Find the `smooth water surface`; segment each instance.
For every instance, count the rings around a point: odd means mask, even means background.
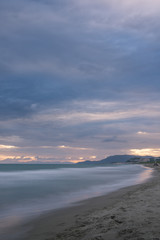
[[[7,165],[1,164],[0,167],[0,230],[2,231],[4,227],[7,227],[17,222],[26,218],[35,216],[45,211],[64,207],[72,204],[78,201],[93,197],[98,196],[114,191],[123,187],[140,183],[148,179],[151,175],[153,170],[149,168],[146,168],[140,165],[111,165],[100,167],[89,167],[74,165],[13,165],[9,164]]]

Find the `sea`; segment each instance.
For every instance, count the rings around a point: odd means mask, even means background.
[[[145,182],[152,176],[153,169],[140,165],[129,164],[119,165],[91,166],[72,164],[0,164],[0,234],[2,234],[9,229],[20,222],[36,217],[41,214],[51,210],[58,209],[70,206],[80,201],[99,196],[115,191],[121,188]]]

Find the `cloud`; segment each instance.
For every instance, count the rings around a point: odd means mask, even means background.
[[[16,146],[6,145],[0,145],[0,149],[13,149],[18,148]]]
[[[92,102],[83,102],[82,106],[80,106],[81,103],[79,102],[76,108],[76,102],[75,105],[71,109],[71,111],[67,110],[65,113],[64,108],[62,112],[60,111],[55,113],[55,111],[47,112],[44,111],[41,116],[44,122],[45,121],[60,121],[64,123],[65,124],[73,125],[74,124],[78,125],[79,124],[90,122],[107,122],[114,121],[127,120],[131,120],[131,121],[137,118],[147,118],[147,119],[159,117],[160,113],[159,109],[160,110],[158,105],[150,105],[143,103],[143,106],[137,107],[136,103],[134,104],[125,103],[117,102],[99,102],[101,101],[95,103],[91,101]]]
[[[136,133],[140,135],[144,135],[149,134],[147,132],[139,131]]]
[[[56,156],[56,158],[52,157],[51,158],[43,157],[42,158],[37,156],[19,156],[13,157],[9,156],[8,158],[1,158],[0,162],[1,164],[4,163],[8,163],[6,164],[12,163],[10,164],[15,163],[28,163],[30,164],[34,163],[32,164],[48,163],[69,163],[69,161],[65,161],[64,159],[60,159],[59,157],[59,160]]]
[[[159,157],[160,155],[160,148],[146,148],[142,149],[132,149],[130,150],[131,154],[135,155],[146,156],[152,156]]]
[[[109,154],[125,152],[133,149],[157,148],[159,134],[155,134],[159,126],[159,105],[160,97],[159,93],[160,87],[159,77],[160,73],[159,42],[160,33],[159,26],[160,18],[159,14],[160,4],[158,0],[153,1],[149,0],[122,0],[120,5],[119,0],[80,0],[57,1],[43,0],[18,0],[10,1],[0,1],[0,20],[1,26],[0,39],[0,50],[1,54],[0,67],[1,74],[0,79],[0,144],[19,147],[10,151],[11,155],[15,156],[37,156],[49,158],[53,156],[62,161],[74,151],[75,156],[74,161],[80,157],[95,156],[99,159]],[[84,148],[88,149],[85,156],[81,155]],[[56,146],[65,146],[60,149]]]
[[[20,156],[16,157],[9,157],[5,159],[0,160],[0,163],[22,163],[23,162],[24,163],[28,163],[35,162],[38,160],[34,157],[27,157],[29,156],[25,157],[23,156]]]
[[[112,137],[108,137],[103,140],[103,142],[105,142],[109,143],[114,142],[122,143],[126,142],[126,140],[118,138],[117,136],[110,136]]]
[[[78,150],[92,150],[89,148],[75,147],[68,146],[62,145],[57,147],[57,148],[61,149],[65,149]]]

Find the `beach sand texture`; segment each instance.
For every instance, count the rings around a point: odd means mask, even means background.
[[[80,205],[50,213],[47,215],[43,215],[37,220],[32,222],[31,226],[32,228],[29,232],[27,238],[23,238],[26,240],[118,240],[160,240],[160,171],[158,167],[155,173],[155,177],[143,184],[125,188],[105,196],[95,198],[85,201]]]

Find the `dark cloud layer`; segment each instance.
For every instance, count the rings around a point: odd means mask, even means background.
[[[121,153],[128,152],[133,148],[158,148],[158,138],[155,131],[159,125],[159,108],[158,103],[160,99],[159,95],[160,85],[159,79],[160,71],[159,40],[160,32],[159,27],[160,19],[159,15],[160,5],[158,1],[151,2],[151,0],[132,1],[122,0],[120,6],[118,0],[111,1],[107,0],[55,1],[47,0],[35,1],[17,0],[13,1],[3,0],[0,4],[0,22],[1,26],[0,39],[0,55],[0,145],[19,145],[15,153],[13,149],[7,150],[1,147],[3,156],[20,156],[24,155],[35,156],[39,155],[48,158],[56,159],[75,158],[81,157],[88,158],[95,155],[100,158],[107,154]],[[55,149],[60,145],[76,147],[86,147],[93,149],[85,153],[69,149]],[[47,146],[55,147],[47,152],[42,146]],[[39,147],[36,151],[32,146]],[[148,135],[141,134],[146,131]],[[18,143],[14,139],[19,139]]]

